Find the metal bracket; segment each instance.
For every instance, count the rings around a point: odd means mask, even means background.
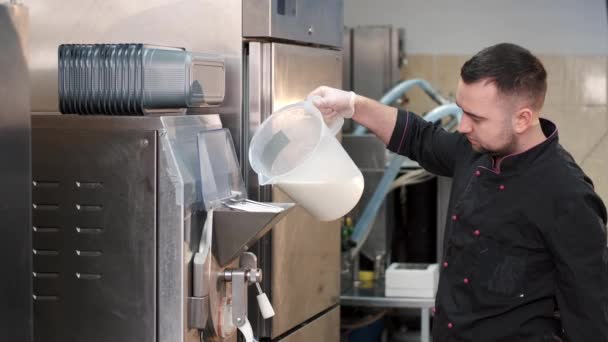
[[[257,257],[254,253],[250,252],[245,252],[240,256],[239,265],[241,269],[256,269],[258,264],[257,261]]]
[[[187,297],[188,321],[188,327],[191,329],[204,329],[207,323],[209,315],[209,296],[203,297]]]
[[[232,283],[232,322],[238,327],[244,325],[247,320],[247,286],[252,284],[261,282],[262,278],[262,270],[257,267],[257,256],[250,252],[244,252],[240,258],[240,269],[226,269],[220,276],[224,281]]]
[[[247,315],[247,285],[245,281],[246,277],[246,272],[242,270],[236,270],[232,272],[232,319],[234,324],[239,327],[245,324]]]

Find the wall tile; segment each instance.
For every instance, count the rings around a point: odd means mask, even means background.
[[[606,106],[594,107],[572,105],[560,106],[553,105],[544,107],[542,116],[555,122],[559,130],[559,136],[560,142],[573,156],[578,163],[583,159],[599,141],[602,136],[608,131],[608,111]],[[608,152],[606,152],[606,158],[608,161]]]
[[[431,83],[435,81],[435,76],[436,72],[435,65],[435,60],[436,56],[430,55],[421,54],[419,55],[407,55],[407,64],[403,66],[401,74],[404,79],[419,78],[425,79]]]
[[[407,64],[402,70],[401,74],[403,79],[410,79],[419,78],[424,79],[434,86],[436,86],[435,77],[436,72],[435,63],[435,56],[431,55],[414,55],[407,57]],[[433,109],[436,105],[421,89],[416,87],[407,93],[407,97],[410,101],[405,107],[409,110],[419,113],[423,113]]]
[[[545,102],[545,106],[556,105],[563,105],[568,103],[568,97],[566,91],[565,73],[567,57],[551,55],[538,56],[539,57],[547,72],[548,87]]]
[[[471,56],[448,55],[450,56],[440,55],[436,57],[435,67],[437,71],[435,82],[441,93],[446,97],[455,100],[457,87],[460,76],[460,71],[462,66]]]
[[[584,162],[581,166],[588,176],[594,181],[595,189],[606,205],[608,205],[608,178],[607,174],[608,166],[608,135],[597,146],[592,153]]]
[[[607,65],[605,56],[573,56],[566,58],[563,83],[564,81],[566,103],[573,104],[598,105],[607,105]]]

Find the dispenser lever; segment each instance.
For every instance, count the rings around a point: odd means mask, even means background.
[[[232,322],[238,327],[243,326],[247,320],[247,286],[261,282],[262,278],[262,270],[257,267],[257,256],[250,252],[244,252],[240,258],[240,269],[226,269],[221,275],[221,277],[224,281],[232,283]]]

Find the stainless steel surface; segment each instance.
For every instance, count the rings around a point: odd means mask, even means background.
[[[156,340],[156,233],[156,186],[157,140],[155,131],[105,131],[83,126],[80,130],[34,128],[32,133],[33,223],[33,260],[34,341],[115,341]]]
[[[243,36],[250,38],[266,38],[288,40],[337,47],[342,45],[343,0],[243,0]]]
[[[342,89],[347,90],[352,90],[352,29],[345,27],[343,31],[343,47],[342,45],[343,60]]]
[[[32,336],[31,277],[31,196],[30,133],[28,62],[28,38],[29,18],[28,9],[22,5],[8,4],[0,4],[0,166],[0,235],[0,267],[5,278],[0,283],[0,336],[6,341],[31,341]]]
[[[258,267],[258,263],[257,256],[254,254],[250,252],[245,252],[240,256],[239,261],[239,266],[240,268],[251,269],[257,269]]]
[[[146,117],[138,119],[148,119],[152,122],[158,121],[157,125],[163,125],[157,131],[159,136],[158,167],[158,254],[159,258],[158,279],[158,342],[189,341],[199,341],[198,332],[186,329],[187,297],[193,295],[191,288],[191,261],[194,251],[197,251],[204,220],[203,214],[200,210],[203,206],[203,199],[198,186],[200,174],[198,160],[197,136],[200,131],[206,129],[220,129],[222,125],[217,115],[206,115],[202,116],[171,116],[158,118]],[[214,286],[209,288],[209,302],[213,304],[216,297],[212,297]],[[126,122],[133,118],[118,118]],[[81,117],[85,119],[94,119],[89,117]]]
[[[217,129],[221,127],[217,116],[196,116],[174,117],[161,117],[164,129],[159,131],[160,140],[159,163],[159,297],[159,327],[158,332],[160,341],[198,341],[200,338],[198,330],[185,329],[184,324],[187,317],[186,297],[200,294],[195,292],[197,288],[190,289],[190,283],[196,284],[199,279],[191,280],[197,274],[191,274],[191,263],[193,252],[198,251],[201,230],[205,217],[202,217],[203,197],[200,191],[200,173],[197,144],[198,133],[203,129]],[[203,283],[205,287],[202,291],[203,296],[209,295],[209,319],[204,330],[204,338],[215,338],[228,339],[234,337],[235,327],[226,326],[223,317],[230,317],[225,305],[232,300],[232,286],[218,278],[227,269],[234,269],[238,267],[238,260],[223,266],[219,265],[216,258],[212,256],[208,262],[203,263]],[[218,216],[214,211],[214,218]]]
[[[343,56],[342,61],[342,89],[350,91],[352,87],[352,29],[344,26],[343,33],[343,41],[342,52]],[[345,120],[342,130],[342,132],[352,132],[355,125],[353,120]]]
[[[376,171],[385,169],[387,165],[386,159],[387,155],[386,145],[382,141],[372,134],[358,135],[344,134],[342,140],[343,146],[358,167],[362,170],[372,170]]]
[[[239,327],[244,325],[246,321],[247,315],[247,288],[248,284],[246,280],[246,275],[244,270],[236,270],[231,272],[232,294],[232,322],[235,326]]]
[[[204,337],[213,337],[218,336],[223,341],[231,337],[236,341],[236,326],[227,323],[231,322],[231,315],[226,305],[232,301],[232,290],[231,283],[226,282],[221,278],[226,269],[234,269],[238,268],[238,259],[225,267],[220,267],[215,258],[212,258],[212,262],[209,269],[209,287],[210,307],[211,321],[209,321],[207,327],[204,331]]]
[[[421,342],[429,342],[430,340],[430,333],[431,335],[430,326],[430,309],[425,307],[426,308],[421,308]]]
[[[341,52],[337,51],[275,43],[272,43],[272,107],[273,111],[292,103],[305,99],[309,92],[321,85],[325,85],[339,88],[341,85]]]
[[[421,298],[399,297],[386,297],[384,279],[378,281],[374,281],[370,287],[352,287],[346,287],[343,291],[340,297],[340,305],[345,306],[379,307],[394,308],[429,308],[434,306],[435,300],[434,298]]]
[[[263,278],[263,273],[261,269],[257,268],[250,268],[250,271],[246,273],[246,280],[250,285],[252,284],[261,282]],[[240,266],[243,267],[245,266]]]
[[[260,282],[262,279],[262,271],[257,268],[257,257],[252,252],[246,252],[241,255],[239,262],[239,269],[234,269],[228,268],[219,274],[219,279],[224,282],[231,283],[232,293],[232,322],[235,326],[240,327],[244,325],[247,321],[247,311],[248,307],[247,298],[247,287],[252,284]]]
[[[93,128],[100,131],[119,131],[142,130],[165,130],[169,129],[178,130],[191,128],[194,132],[198,133],[197,127],[202,127],[205,129],[217,129],[222,128],[222,123],[217,115],[170,116],[164,117],[155,116],[143,117],[120,117],[117,121],[117,118],[112,116],[91,116],[63,115],[59,117],[55,115],[35,115],[35,120],[32,120],[32,128],[68,129],[72,130],[87,129]]]
[[[209,296],[202,297],[188,297],[188,303],[187,301],[188,309],[188,328],[193,329],[203,329],[207,326],[207,321],[209,318]]]
[[[248,125],[244,131],[246,135],[244,141],[246,142],[244,150],[248,150],[249,142],[260,125],[272,112],[272,44],[268,43],[254,42],[249,42],[247,52],[247,62],[248,108],[246,121]],[[261,201],[265,199],[271,200],[271,186],[266,186],[260,187],[257,175],[249,165],[249,158],[241,159],[241,165],[244,171],[244,181],[248,191],[249,197],[255,200]]]
[[[187,315],[190,292],[190,265],[192,253],[200,239],[202,197],[198,185],[197,133],[202,130],[222,128],[218,115],[154,117],[89,117],[65,115],[35,115],[33,122],[35,138],[34,152],[36,220],[42,220],[35,231],[34,247],[38,250],[34,266],[42,268],[34,280],[43,284],[33,290],[48,288],[54,290],[72,284],[82,286],[62,297],[43,293],[37,306],[48,310],[34,317],[38,321],[45,319],[41,327],[35,326],[36,339],[69,341],[85,334],[83,340],[124,341],[142,340],[199,342],[198,330],[188,329]],[[50,317],[45,316],[53,306],[64,305],[66,310]],[[52,262],[55,244],[62,261],[61,265]],[[71,269],[59,271],[46,268],[59,266]],[[45,325],[49,325],[59,330],[44,332]],[[75,271],[70,260],[77,260]],[[73,244],[75,250],[63,252]],[[80,298],[83,293],[91,294],[86,298]]]
[[[339,222],[320,222],[315,220],[300,207],[296,207],[255,248],[266,276],[262,285],[264,290],[271,298],[276,314],[271,320],[263,320],[258,310],[251,310],[250,315],[254,329],[260,337],[268,337],[275,338],[335,304],[339,298],[340,248]],[[250,80],[255,86],[251,87],[249,97],[252,102],[252,109],[249,114],[251,137],[259,124],[272,112],[288,104],[304,99],[310,91],[321,85],[340,87],[341,79],[341,52],[337,51],[274,43],[263,43],[258,45],[250,43],[250,53],[255,51],[256,62],[250,64],[249,72]],[[263,196],[260,200],[279,202],[293,202],[284,194],[274,187],[271,198]],[[267,195],[262,188],[257,194]]]
[[[444,177],[438,177],[437,184],[437,253],[437,262],[441,261],[443,258],[443,244],[445,229],[447,215],[451,193],[452,181],[450,178]]]
[[[340,87],[340,53],[336,51],[268,43],[269,40],[287,42],[281,35],[294,33],[284,24],[303,25],[289,17],[272,21],[282,26],[267,28],[274,35],[255,38],[243,38],[243,14],[250,14],[243,6],[255,6],[254,1],[234,0],[183,0],[133,1],[127,6],[119,0],[61,0],[61,12],[44,0],[31,0],[32,22],[32,63],[30,67],[32,91],[32,111],[39,113],[56,113],[58,109],[57,88],[57,46],[62,43],[141,42],[165,46],[183,47],[190,51],[202,51],[226,57],[226,97],[223,104],[215,109],[204,108],[188,111],[192,114],[220,113],[224,127],[230,128],[240,162],[245,170],[248,143],[257,126],[274,108],[304,98],[309,91],[322,84]],[[204,216],[197,208],[196,175],[181,169],[192,157],[180,158],[172,153],[171,131],[165,124],[152,121],[141,122],[125,118],[124,126],[143,124],[157,127],[158,173],[157,198],[158,262],[157,279],[157,341],[197,341],[201,338],[196,330],[186,328],[187,300],[190,295],[191,271],[189,262],[194,244],[198,241]],[[278,333],[298,326],[337,302],[339,294],[339,229],[337,223],[319,225],[300,209],[283,227],[277,238],[264,239],[264,253],[259,255],[261,263],[269,264],[263,287],[277,286],[272,298],[282,298],[283,316],[273,321]],[[284,2],[286,13],[289,6],[297,5],[297,18],[310,18],[335,24],[336,32],[313,24],[306,27],[307,38],[297,39],[299,43],[337,47],[341,43],[342,9],[331,15],[333,5],[342,6],[342,1],[289,1]],[[230,296],[231,289],[217,280],[217,275],[232,264],[221,267],[214,257],[209,267],[209,303],[212,321],[205,330],[205,338],[217,335],[227,337],[235,332],[229,327],[221,326],[222,306]],[[87,124],[103,130],[120,130],[119,125],[88,118]],[[258,191],[256,184],[254,194],[261,194],[259,199],[274,200],[268,187]],[[291,284],[298,284],[295,288],[303,297],[294,297]],[[305,274],[292,269],[303,265]],[[264,326],[268,335],[273,334],[269,324]],[[309,277],[313,270],[319,272],[319,277]],[[75,123],[69,118],[64,122],[69,127]],[[151,144],[147,139],[139,142],[142,146]],[[338,44],[328,42],[334,34]],[[270,271],[274,262],[278,271]],[[256,44],[255,39],[266,42]]]
[[[340,307],[336,306],[322,315],[318,317],[290,335],[278,340],[282,342],[308,342],[312,341],[319,342],[335,342],[340,340]]]
[[[288,203],[274,203],[281,206],[285,209],[279,213],[238,211],[226,208],[219,208],[214,211],[214,236],[213,250],[220,266],[224,266],[239,256],[242,252],[247,250],[274,226],[280,220],[287,215],[294,206],[294,204]]]
[[[391,244],[390,235],[392,234],[395,224],[393,204],[395,192],[390,192],[385,197],[378,211],[371,230],[360,251],[370,262],[373,262],[377,256],[385,256],[391,251]],[[366,186],[359,202],[349,214],[355,223],[358,221],[367,205],[372,197],[384,174],[384,169],[368,169],[362,171]]]
[[[244,132],[244,150],[248,150],[250,141],[260,125],[272,112],[273,99],[272,94],[273,88],[272,59],[272,44],[253,41],[246,43],[246,66],[247,90],[246,94],[248,102],[246,106],[249,110],[244,112],[246,125]],[[271,233],[261,239],[252,249],[259,258],[260,265],[267,273],[261,283],[264,292],[270,294],[271,290],[273,273],[271,269],[272,265],[272,243]],[[244,180],[250,198],[259,201],[272,201],[272,188],[268,186],[259,186],[258,177],[249,164],[249,158],[240,161],[244,171]],[[265,320],[258,311],[253,309],[258,305],[254,299],[256,294],[253,289],[249,289],[248,304],[251,313],[249,317],[256,336],[260,337],[269,337],[272,332],[272,320]]]
[[[351,287],[346,289],[342,294],[340,298],[340,305],[344,306],[363,307],[386,308],[419,308],[421,317],[421,342],[430,342],[430,310],[435,304],[435,298],[385,297],[385,285],[383,279],[379,281],[374,281],[368,288],[360,287]]]
[[[28,0],[27,4],[31,13],[31,60],[30,67],[32,94],[31,98],[32,112],[58,112],[57,63],[57,46],[64,43],[145,42],[150,44],[174,47],[182,47],[188,50],[223,55],[226,63],[226,96],[221,107],[193,109],[189,113],[217,113],[221,115],[224,127],[229,128],[234,139],[239,160],[243,160],[242,151],[242,118],[243,104],[242,97],[243,83],[242,0],[164,0],[152,1],[138,0],[130,1],[127,6],[123,0],[63,0],[52,5],[46,0]]]
[[[298,207],[272,230],[272,260],[271,297],[276,313],[272,320],[272,338],[276,337],[323,310],[337,303],[340,290],[340,226],[339,221],[327,222],[318,222],[300,207]],[[273,192],[274,200],[283,201],[290,199],[276,187]]]
[[[356,223],[375,191],[383,175],[386,168],[386,147],[374,134],[358,135],[353,135],[345,134],[342,141],[345,149],[349,154],[355,163],[361,170],[366,185],[361,198],[359,202],[348,215],[352,217],[354,222]],[[372,262],[379,256],[387,256],[390,251],[390,239],[394,226],[393,212],[391,203],[394,197],[394,193],[389,193],[385,198],[379,209],[371,231],[369,235],[361,249],[361,253],[367,257]]]
[[[389,87],[393,86],[398,83],[401,79],[401,70],[404,64],[405,58],[405,28],[396,28],[392,27],[391,30],[390,41],[389,70],[388,72],[390,76]]]
[[[404,30],[386,26],[361,26],[352,29],[351,66],[352,73],[351,77],[352,83],[352,90],[359,94],[375,99],[380,99],[386,92],[400,80],[400,72],[403,56]]]

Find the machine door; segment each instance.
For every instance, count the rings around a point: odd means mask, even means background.
[[[274,228],[269,236],[258,244],[258,255],[265,273],[264,286],[274,306],[276,313],[270,324],[258,318],[253,317],[257,333],[262,337],[276,338],[337,303],[340,290],[340,246],[339,221],[327,222],[320,222],[314,219],[302,208],[296,208]],[[341,51],[275,43],[259,43],[251,42],[249,46],[249,92],[250,98],[249,119],[251,136],[263,120],[274,111],[284,106],[304,99],[310,91],[321,85],[340,87],[342,78]],[[259,199],[281,202],[294,202],[277,188],[265,189],[257,186],[257,176],[250,170],[248,179],[250,194]],[[258,311],[253,304],[250,308],[250,318]]]
[[[84,129],[34,128],[32,136],[33,178],[33,284],[34,342],[108,342],[156,341],[156,279],[156,207],[156,131],[121,131]],[[59,120],[65,117],[48,116]]]

